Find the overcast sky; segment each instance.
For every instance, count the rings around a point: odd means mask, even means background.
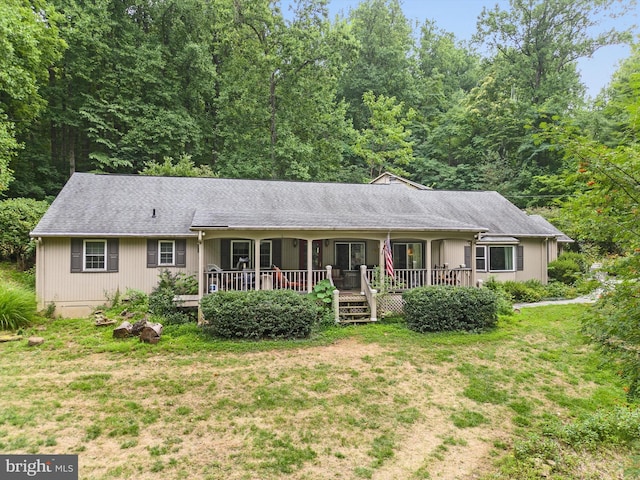
[[[456,38],[460,40],[469,40],[475,32],[477,18],[485,6],[491,8],[498,3],[503,9],[508,7],[508,0],[401,0],[405,14],[408,19],[415,21],[421,26],[427,18],[435,21],[437,26],[442,29],[455,34]],[[587,88],[588,94],[593,97],[609,82],[613,73],[617,68],[619,61],[630,55],[630,49],[626,46],[613,46],[599,49],[591,59],[581,59],[578,64],[582,75],[582,79]],[[351,8],[355,8],[360,0],[329,0],[329,8],[332,16],[339,13],[346,16]],[[634,14],[628,15],[623,19],[619,19],[613,24],[616,28],[623,29],[635,24],[639,24],[639,13],[637,10]],[[283,0],[283,9],[288,2]]]

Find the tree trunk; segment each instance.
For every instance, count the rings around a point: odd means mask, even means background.
[[[126,338],[132,336],[132,329],[133,325],[128,321],[123,321],[122,324],[113,331],[113,338]]]
[[[151,323],[147,323],[140,333],[140,341],[153,344],[157,344],[159,342],[162,332],[163,328],[162,324],[157,323],[153,324]]]

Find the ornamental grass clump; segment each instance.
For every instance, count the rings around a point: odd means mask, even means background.
[[[498,316],[497,311],[498,307],[496,294],[488,289],[481,289],[470,287],[433,286],[417,288],[403,293],[405,319],[408,328],[421,333],[447,331],[466,331],[473,332],[486,330],[495,327]]]
[[[17,330],[28,325],[32,321],[36,314],[37,310],[37,304],[35,296],[33,292],[27,289],[5,285],[0,285],[0,330]]]

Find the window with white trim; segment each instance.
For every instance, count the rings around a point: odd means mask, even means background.
[[[273,264],[272,259],[272,240],[262,240],[260,244],[260,269],[266,269],[271,268],[272,264]]]
[[[175,265],[175,241],[171,240],[160,240],[158,243],[158,266],[171,266]]]
[[[106,250],[107,240],[85,240],[83,244],[83,261],[84,271],[106,271]]]
[[[486,271],[486,247],[484,246],[476,246],[476,270],[479,271]]]
[[[252,241],[248,240],[231,240],[231,268],[239,268],[240,262],[244,263],[246,258],[247,269],[251,267],[252,259],[252,247]]]
[[[500,246],[489,246],[489,270],[492,272],[515,271],[514,264],[515,266],[515,248],[511,245],[502,245]]]

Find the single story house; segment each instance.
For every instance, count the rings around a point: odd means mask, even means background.
[[[495,191],[437,191],[386,173],[369,184],[352,184],[74,173],[31,234],[36,241],[36,289],[40,308],[54,304],[56,313],[65,317],[85,316],[116,293],[132,289],[151,293],[161,271],[181,272],[198,277],[199,297],[219,290],[289,288],[308,293],[322,279],[328,279],[340,292],[368,290],[384,277],[387,244],[393,268],[393,277],[386,277],[390,287],[398,291],[416,286],[440,284],[474,285],[492,275],[499,280],[537,279],[547,283],[547,263],[557,258],[560,245],[571,240],[540,217],[529,216]]]

